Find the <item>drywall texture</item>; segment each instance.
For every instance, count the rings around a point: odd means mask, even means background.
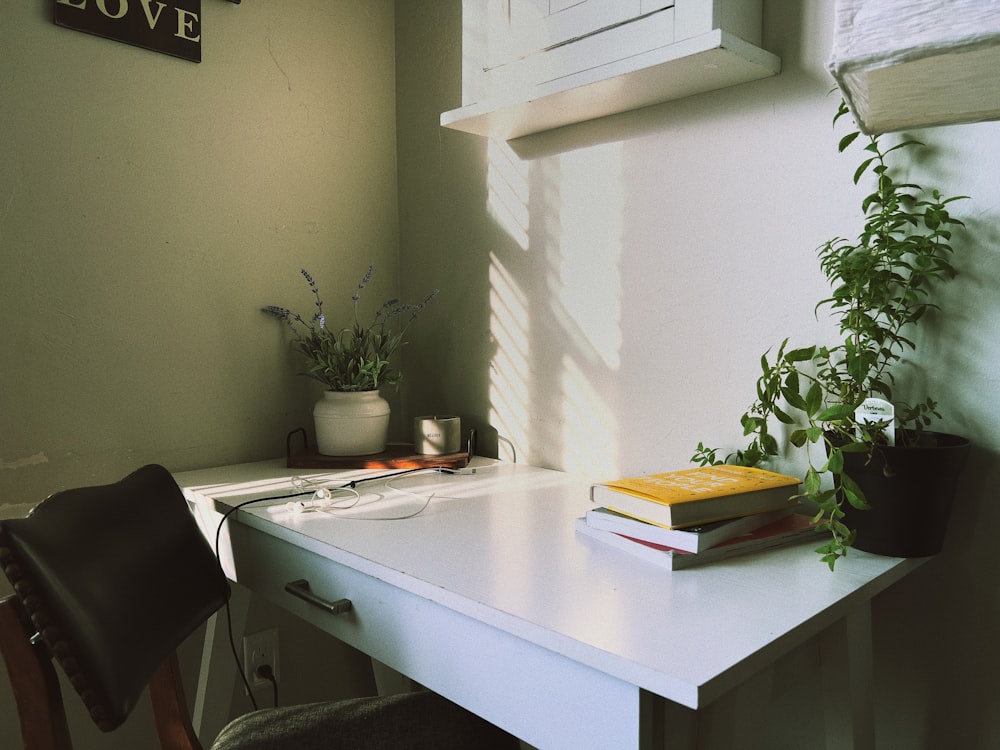
[[[839,101],[824,65],[832,43],[834,0],[766,0],[762,46],[782,57],[784,71],[777,77],[503,144],[437,127],[437,114],[461,105],[461,1],[397,4],[397,59],[401,261],[405,292],[440,285],[446,326],[414,331],[410,369],[433,368],[438,377],[420,379],[408,393],[414,408],[453,413],[502,435],[496,450],[526,462],[603,476],[686,467],[699,439],[727,450],[741,445],[740,413],[753,400],[761,353],[790,336],[803,345],[829,339],[831,323],[812,314],[826,287],[813,251],[830,237],[858,235],[860,201],[870,185],[852,186],[859,154],[838,155],[837,142],[847,130],[830,125]],[[902,394],[937,398],[944,418],[939,428],[967,435],[975,443],[944,554],[874,602],[878,746],[887,750],[1000,747],[995,673],[999,658],[995,530],[1000,519],[993,496],[1000,472],[999,352],[991,344],[1000,325],[1000,184],[1000,123],[922,130],[929,147],[907,171],[912,179],[972,197],[960,205],[969,229],[958,238],[960,276],[941,296],[944,313],[930,318],[916,363],[901,373]],[[823,711],[814,688],[820,675],[780,669],[767,748],[820,748]],[[794,664],[816,665],[810,654],[797,654]]]
[[[294,8],[207,0],[202,6],[202,63],[196,64],[53,25],[50,3],[5,3],[0,10],[0,260],[0,339],[5,381],[0,393],[0,496],[3,502],[27,502],[64,485],[113,477],[150,460],[176,470],[282,455],[286,432],[307,422],[320,386],[296,375],[301,366],[289,349],[280,323],[259,311],[264,304],[279,304],[311,317],[313,299],[298,269],[307,267],[319,282],[329,318],[349,315],[351,292],[372,261],[378,269],[368,293],[379,302],[396,293],[397,253],[392,2],[297,2]]]
[[[51,2],[0,3],[0,393],[0,505],[28,504],[64,486],[111,481],[147,461],[181,470],[282,455],[286,432],[308,421],[320,387],[300,377],[280,324],[259,311],[270,302],[312,315],[312,297],[298,269],[310,268],[325,295],[327,315],[349,314],[351,292],[372,261],[378,270],[368,291],[379,301],[396,294],[398,247],[396,217],[393,3],[389,0],[305,0],[289,3],[203,1],[201,64],[192,63],[53,25]],[[285,699],[351,694],[373,687],[355,653],[332,649],[294,619],[251,606],[251,627],[280,625]],[[104,738],[80,716],[79,701],[70,700],[80,749],[150,747],[146,704],[119,734]],[[7,679],[0,668],[0,747],[18,745]],[[303,689],[296,664],[317,669],[316,682]],[[197,665],[198,648],[190,644],[186,651]]]
[[[739,444],[738,414],[752,399],[759,355],[787,335],[807,343],[830,335],[830,325],[811,314],[825,287],[813,250],[830,237],[856,235],[861,189],[850,186],[856,158],[836,154],[833,83],[825,71],[833,24],[833,0],[766,0],[762,46],[782,56],[784,72],[775,78],[505,144],[439,128],[438,113],[461,104],[461,0],[406,0],[393,4],[368,0],[282,4],[204,0],[203,64],[195,65],[52,26],[45,4],[0,4],[0,336],[4,381],[0,391],[0,503],[25,503],[60,486],[110,478],[151,459],[177,470],[269,456],[281,452],[285,431],[307,419],[311,401],[277,327],[257,312],[267,302],[310,309],[297,268],[305,264],[343,305],[370,259],[379,265],[372,297],[394,293],[398,273],[406,299],[440,286],[432,324],[414,327],[397,432],[414,413],[456,413],[481,428],[484,445],[519,460],[601,475],[684,466],[699,439],[726,448]],[[1000,523],[990,492],[1000,478],[1000,417],[996,409],[1000,356],[990,344],[998,327],[1000,125],[989,123],[919,132],[932,147],[912,169],[912,177],[973,197],[962,206],[970,230],[961,237],[960,278],[945,293],[906,379],[941,401],[945,429],[968,435],[975,444],[944,554],[874,602],[879,747],[893,750],[997,747],[998,587],[992,530]],[[779,670],[767,748],[820,747],[814,652],[808,644]],[[0,745],[13,732],[7,697],[0,696]],[[256,606],[253,627],[279,615]],[[144,747],[131,735],[113,747]]]

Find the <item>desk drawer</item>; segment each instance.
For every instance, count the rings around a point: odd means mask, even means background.
[[[241,524],[232,524],[231,540],[237,580],[257,594],[293,613],[324,631],[382,661],[390,663],[402,633],[410,629],[406,624],[423,605],[418,598],[382,581]],[[286,585],[299,580],[307,580],[310,591],[317,597],[334,602],[345,598],[351,602],[350,610],[335,615],[286,592]]]
[[[638,740],[639,707],[638,688],[479,620],[243,524],[231,524],[231,545],[237,580],[254,592],[433,690],[445,696],[539,748],[558,747],[590,748],[635,747]],[[341,614],[330,614],[285,591],[286,583],[306,579],[313,593],[327,600],[349,599],[353,607]],[[595,731],[593,717],[598,714],[615,719],[602,721]]]

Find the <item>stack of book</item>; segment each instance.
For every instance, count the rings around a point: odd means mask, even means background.
[[[641,476],[592,485],[591,497],[595,507],[576,521],[576,531],[668,569],[676,570],[810,538],[816,532],[811,518],[796,513],[799,479],[755,468],[727,465],[719,465]]]

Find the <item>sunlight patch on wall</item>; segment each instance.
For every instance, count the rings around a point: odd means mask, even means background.
[[[558,232],[552,256],[550,282],[552,296],[567,319],[567,331],[584,353],[593,352],[611,369],[618,370],[622,343],[620,266],[624,227],[624,191],[622,183],[622,147],[620,143],[565,154],[560,159]]]
[[[622,144],[600,145],[530,161],[520,159],[504,142],[490,141],[488,149],[489,211],[496,222],[527,256],[506,243],[490,254],[490,329],[493,346],[489,389],[491,426],[516,446],[519,458],[593,475],[614,475],[619,457],[617,413],[623,337],[621,329],[622,305],[621,275],[625,214]]]
[[[522,162],[506,142],[490,139],[487,147],[488,167],[487,175],[488,205],[489,213],[505,232],[524,250],[528,250],[529,238],[529,202],[528,164]]]
[[[528,399],[529,365],[528,316],[527,299],[519,286],[512,278],[495,254],[491,253],[489,273],[490,287],[490,330],[495,350],[491,364],[489,394],[490,404],[489,421],[502,437],[512,442],[519,455],[526,455],[529,449]]]
[[[623,251],[625,201],[622,174],[623,154],[620,142],[563,154],[559,159],[558,180],[552,192],[558,194],[557,220],[549,231],[552,241],[548,246],[550,272],[547,280],[553,315],[559,320],[566,348],[561,365],[561,424],[562,464],[567,470],[609,476],[615,474],[619,448],[614,403],[617,396],[615,376],[621,366],[622,332],[621,328],[622,300],[620,265]]]
[[[567,471],[590,477],[596,481],[618,474],[617,458],[619,450],[618,429],[614,412],[599,387],[585,374],[571,357],[565,356],[563,360],[561,383],[562,403],[563,444],[570,448],[564,453],[563,468]]]

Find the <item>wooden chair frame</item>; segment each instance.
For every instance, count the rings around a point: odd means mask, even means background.
[[[58,675],[43,641],[32,642],[35,630],[16,594],[0,599],[0,649],[9,677],[17,710],[24,750],[73,750]],[[162,750],[204,750],[193,729],[183,687],[178,661],[175,652],[159,667],[150,680],[149,689],[156,729]]]

